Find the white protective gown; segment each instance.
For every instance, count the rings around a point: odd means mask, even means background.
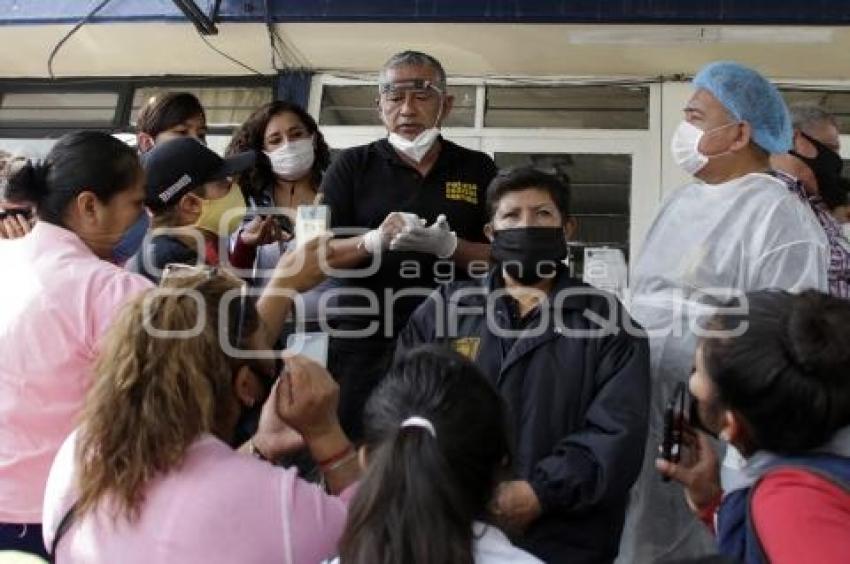
[[[705,527],[687,510],[681,486],[663,482],[653,466],[662,437],[663,408],[677,382],[686,382],[692,370],[697,338],[692,328],[714,312],[719,300],[757,289],[776,288],[794,291],[827,288],[828,249],[825,235],[813,214],[783,182],[768,174],[754,173],[723,184],[713,185],[695,182],[678,189],[663,204],[647,236],[633,271],[631,314],[649,332],[651,349],[652,391],[649,440],[642,474],[634,489],[618,562],[649,563],[672,557],[689,557],[714,551],[714,541]]]

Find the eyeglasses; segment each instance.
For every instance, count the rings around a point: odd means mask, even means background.
[[[388,83],[384,83],[379,86],[379,93],[382,99],[386,102],[393,105],[400,104],[405,101],[408,93],[412,94],[414,100],[421,102],[429,102],[442,97],[444,93],[442,89],[430,81],[419,79],[403,81]]]
[[[433,92],[439,95],[444,94],[443,89],[438,86],[434,83],[430,81],[422,79],[413,79],[409,80],[392,82],[384,82],[379,85],[379,93],[383,95],[399,91],[426,91]]]
[[[219,267],[202,264],[197,264],[193,265],[181,263],[167,263],[163,269],[160,279],[160,287],[165,286],[167,281],[182,278],[200,277],[199,285],[215,277],[219,274]]]

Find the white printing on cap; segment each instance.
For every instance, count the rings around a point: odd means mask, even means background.
[[[180,190],[192,182],[192,178],[188,174],[184,174],[173,184],[165,190],[159,194],[159,197],[163,203],[167,203],[171,198],[175,194]]]

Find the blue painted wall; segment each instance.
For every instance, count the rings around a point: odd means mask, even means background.
[[[845,25],[850,24],[850,0],[514,0],[269,0],[274,21],[325,22],[437,22],[528,23],[655,23]],[[0,24],[13,25],[64,23],[78,21],[100,0],[0,0]],[[132,21],[183,20],[184,16],[170,0],[112,0],[93,21]],[[220,21],[263,21],[265,0],[221,0]],[[196,0],[197,4],[208,12],[214,0]]]
[[[305,70],[286,70],[278,73],[276,83],[275,96],[277,100],[283,100],[296,103],[305,108],[308,106],[313,73]]]

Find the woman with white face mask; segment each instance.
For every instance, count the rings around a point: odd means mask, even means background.
[[[329,149],[313,118],[300,106],[284,101],[276,101],[263,105],[254,111],[235,134],[227,149],[227,155],[252,150],[263,154],[266,158],[260,158],[257,166],[239,178],[240,185],[258,206],[272,206],[292,209],[290,220],[294,220],[294,210],[299,205],[308,205],[314,202],[322,176],[330,161]]]
[[[239,184],[253,206],[260,209],[253,212],[249,209],[248,216],[254,222],[260,221],[259,216],[270,214],[271,210],[261,208],[279,208],[273,212],[284,235],[283,240],[258,247],[255,265],[255,284],[265,286],[281,255],[294,247],[296,213],[298,206],[315,204],[323,174],[330,162],[330,151],[314,119],[300,106],[284,101],[275,101],[257,108],[235,133],[226,151],[228,155],[252,150],[258,153],[258,164],[238,177]],[[332,281],[327,281],[305,295],[303,316],[309,321],[315,320],[318,307],[318,296]]]

